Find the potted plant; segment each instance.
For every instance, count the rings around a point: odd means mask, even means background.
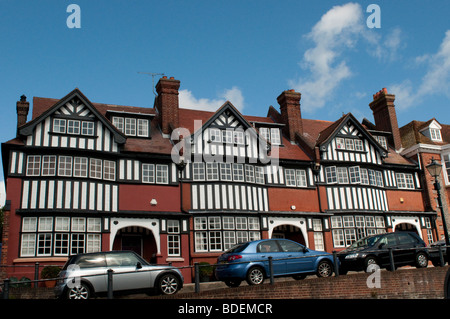
[[[199,265],[199,273],[200,281],[203,282],[209,282],[213,273],[213,268],[209,263],[205,262],[200,262]]]
[[[45,266],[41,272],[41,279],[52,279],[57,278],[61,269],[59,266]],[[48,287],[54,287],[56,283],[56,279],[54,280],[47,280],[44,282],[47,288]]]

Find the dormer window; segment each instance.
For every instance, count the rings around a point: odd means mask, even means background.
[[[279,145],[281,144],[281,140],[280,129],[278,128],[272,128],[264,127],[260,127],[259,130],[260,133],[264,139],[265,139],[273,145]]]
[[[145,137],[149,137],[149,119],[139,119],[127,117],[113,116],[112,121],[113,125],[120,131],[126,135],[129,136]]]
[[[431,128],[429,129],[430,133],[431,140],[436,141],[442,141],[440,130],[436,128]]]
[[[386,138],[385,136],[374,136],[374,137],[381,146],[386,149],[388,148]]]
[[[84,121],[68,119],[54,118],[53,121],[53,126],[52,133],[65,134],[77,135],[94,136],[94,125],[95,125],[93,121]]]
[[[434,119],[431,120],[425,124],[423,125],[427,125],[418,132],[422,133],[425,136],[429,138],[433,141],[440,142],[442,142],[442,138],[441,131],[442,128],[440,124]]]

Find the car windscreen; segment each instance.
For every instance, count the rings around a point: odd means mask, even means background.
[[[380,236],[372,236],[363,238],[353,243],[350,247],[352,248],[371,247],[375,245],[382,236],[383,235],[378,235]]]

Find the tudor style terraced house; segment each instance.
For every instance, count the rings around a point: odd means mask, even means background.
[[[2,256],[2,265],[63,264],[69,255],[85,252],[129,249],[135,251],[151,262],[187,266],[200,261],[215,263],[217,256],[238,242],[275,237],[289,238],[317,250],[330,251],[342,249],[363,236],[390,231],[414,230],[427,242],[436,241],[436,213],[426,201],[421,180],[421,168],[416,161],[400,154],[402,147],[393,101],[395,97],[383,90],[377,93],[370,104],[376,124],[364,119],[361,124],[350,112],[334,122],[302,118],[300,104],[301,94],[292,90],[283,91],[277,99],[279,111],[270,105],[267,116],[243,116],[229,100],[214,112],[185,109],[178,101],[179,80],[163,77],[156,86],[157,95],[153,108],[112,105],[92,102],[77,88],[61,99],[33,98],[32,120],[28,121],[29,103],[24,95],[17,103],[17,136],[2,144],[2,155],[7,194]],[[31,272],[26,268],[7,268],[8,275],[23,276]],[[191,279],[191,272],[186,267],[182,270],[188,283]]]

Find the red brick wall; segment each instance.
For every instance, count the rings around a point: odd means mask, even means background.
[[[172,298],[181,299],[320,299],[324,298],[333,299],[369,299],[373,298],[390,299],[438,299],[444,297],[444,282],[449,266],[444,267],[433,267],[422,269],[402,269],[392,272],[384,270],[380,272],[380,288],[368,288],[366,283],[369,276],[374,274],[359,273],[328,278],[312,278],[299,281],[285,281],[277,282],[273,285],[267,284],[260,286],[241,286],[237,288],[229,288],[206,291],[198,293],[192,293],[178,294]],[[158,298],[170,298],[172,297],[154,297]]]

